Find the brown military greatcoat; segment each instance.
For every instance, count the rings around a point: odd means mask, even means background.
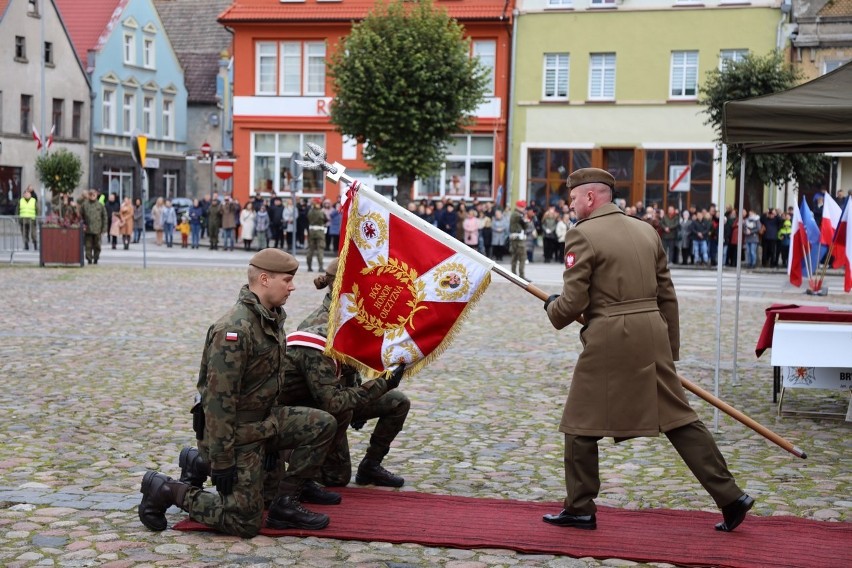
[[[557,330],[565,327],[582,314],[587,322],[580,334],[584,348],[577,362],[559,430],[567,434],[622,438],[657,435],[697,420],[697,416],[689,405],[674,366],[679,356],[679,329],[677,301],[660,238],[652,226],[623,214],[614,204],[604,204],[566,233],[563,290],[560,297],[548,306],[547,315]]]

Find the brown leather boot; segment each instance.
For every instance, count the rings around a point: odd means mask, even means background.
[[[277,529],[295,528],[313,530],[318,530],[326,527],[330,520],[327,515],[310,511],[301,506],[297,496],[278,496],[270,507],[266,521],[266,527]]]
[[[149,529],[155,531],[164,531],[167,527],[167,521],[165,515],[166,510],[173,505],[183,508],[183,502],[190,485],[176,481],[161,473],[154,471],[147,471],[143,478],[140,491],[144,495],[138,507],[139,520]]]
[[[179,455],[179,465],[181,469],[180,481],[189,484],[194,487],[202,488],[208,477],[210,472],[210,468],[196,448],[188,447],[182,449]]]

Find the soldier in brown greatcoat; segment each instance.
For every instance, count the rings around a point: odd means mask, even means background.
[[[613,437],[617,441],[640,436],[656,436],[663,432],[723,513],[724,521],[716,525],[717,530],[730,531],[740,524],[754,502],[736,484],[711,434],[691,409],[673,363],[679,358],[679,329],[677,300],[659,234],[648,224],[625,215],[612,201],[613,176],[603,169],[587,168],[573,172],[568,180],[572,208],[579,222],[566,236],[562,295],[552,295],[545,304],[548,317],[556,329],[562,329],[582,315],[586,319],[580,334],[584,348],[576,365],[559,430],[565,434],[565,475],[567,495],[562,513],[544,516],[545,523],[587,529],[596,529],[595,500],[600,488],[597,441],[603,437]]]

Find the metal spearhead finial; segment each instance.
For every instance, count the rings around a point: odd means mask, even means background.
[[[305,160],[296,160],[296,163],[303,167],[305,169],[321,169],[332,174],[337,174],[337,168],[333,165],[328,163],[325,159],[327,155],[325,149],[316,144],[308,142],[307,145],[309,149],[305,154]]]

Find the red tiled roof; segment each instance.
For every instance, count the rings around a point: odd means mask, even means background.
[[[341,21],[360,20],[377,6],[376,0],[305,0],[301,2],[281,2],[281,0],[235,0],[233,4],[219,16],[219,21],[224,24],[260,22],[307,21]],[[461,20],[495,20],[503,18],[510,22],[515,0],[436,0],[434,4],[439,9],[446,9],[451,17]]]
[[[110,23],[120,15],[129,0],[55,0],[79,58],[85,67],[87,63],[87,51],[100,49],[99,41],[106,38],[111,30]]]

